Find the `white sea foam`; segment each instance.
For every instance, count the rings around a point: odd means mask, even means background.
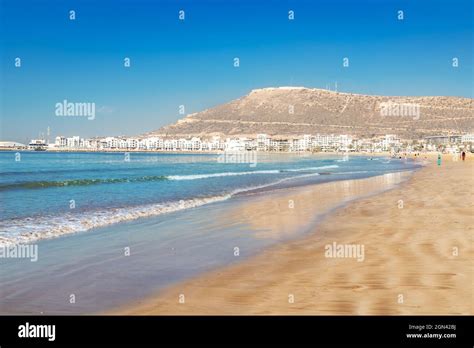
[[[0,222],[0,247],[24,243],[30,243],[37,240],[48,239],[68,234],[85,231],[93,228],[97,228],[121,222],[133,220],[140,218],[154,216],[200,206],[207,204],[225,200],[231,197],[231,193],[218,196],[199,198],[163,203],[151,204],[133,207],[119,208],[112,208],[105,210],[91,211],[78,214],[72,214],[68,213],[56,216],[50,216],[30,217],[21,219],[5,220]]]
[[[216,177],[235,176],[245,175],[260,174],[279,174],[288,172],[312,171],[316,170],[338,168],[338,165],[325,165],[327,166],[297,168],[293,169],[271,170],[250,171],[240,172],[227,172],[206,174],[184,175],[175,175],[165,176],[169,180],[192,180],[212,178]]]
[[[368,173],[370,171],[350,171],[348,172],[336,172],[331,174],[341,175],[356,174],[364,173]]]
[[[259,174],[278,174],[281,172],[278,170],[262,170],[261,171],[257,171],[235,172],[230,172],[216,173],[206,174],[184,175],[174,175],[167,176],[165,177],[169,180],[193,180],[211,178],[217,177],[234,176],[244,175]]]
[[[0,247],[33,242],[38,240],[55,238],[64,235],[71,234],[122,222],[134,220],[141,218],[155,216],[201,206],[207,204],[226,200],[237,194],[261,189],[267,187],[276,185],[289,180],[320,175],[317,173],[312,173],[294,177],[284,178],[271,183],[238,189],[226,194],[215,196],[152,204],[131,207],[117,208],[112,208],[105,210],[90,211],[78,214],[74,214],[68,213],[56,216],[48,216],[30,217],[19,219],[15,219],[0,221]]]
[[[326,169],[330,169],[337,168],[340,166],[336,165],[328,165],[324,166],[316,167],[311,167],[301,168],[282,170],[284,171],[293,172],[308,171]]]
[[[319,175],[319,173],[310,173],[291,177],[283,178],[270,183],[237,189],[229,193],[217,196],[205,197],[137,206],[90,211],[81,213],[67,213],[55,216],[49,215],[0,221],[0,247],[33,242],[38,240],[55,238],[64,235],[71,234],[122,222],[174,212],[226,200],[235,195],[277,185],[290,180],[305,178]],[[255,172],[232,172],[211,174],[180,176],[175,176],[169,180],[192,180],[210,177],[221,176],[254,174]],[[312,170],[334,168],[338,166],[321,166],[323,167],[300,168],[292,171]],[[281,173],[278,170],[257,171],[262,174]]]

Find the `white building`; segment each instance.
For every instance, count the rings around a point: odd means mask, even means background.
[[[225,150],[228,151],[244,151],[245,149],[245,144],[238,139],[239,138],[235,139],[227,138],[225,144]]]
[[[191,150],[194,151],[200,151],[202,146],[201,143],[201,139],[196,137],[194,137],[190,140],[191,146]]]
[[[468,134],[462,135],[461,140],[462,143],[474,143],[474,133],[470,133],[472,134]]]
[[[68,148],[79,148],[80,146],[80,137],[78,136],[74,136],[66,139],[66,143]]]
[[[383,151],[387,151],[393,148],[399,148],[401,143],[400,140],[396,135],[392,134],[388,134],[382,139],[381,143],[381,147]]]
[[[63,136],[57,136],[55,139],[55,147],[66,147],[67,145],[67,138]]]
[[[225,148],[225,144],[221,137],[217,136],[213,136],[211,140],[210,146],[212,151],[213,149],[214,151],[218,150],[224,150]]]
[[[138,139],[133,138],[129,138],[128,140],[127,138],[127,149],[137,149],[138,147],[138,141],[139,143]]]
[[[265,134],[258,134],[257,137],[257,150],[260,151],[268,151],[270,147],[270,145],[271,139]]]
[[[342,151],[357,150],[371,152],[398,150],[402,145],[400,140],[395,134],[388,134],[382,137],[367,139],[355,140],[349,135],[319,134],[314,135],[306,134],[289,138],[273,138],[266,134],[259,134],[255,137],[238,137],[222,139],[219,135],[208,138],[193,137],[189,138],[170,138],[164,139],[154,136],[141,138],[111,137],[85,139],[75,136],[69,138],[62,136],[56,136],[54,147],[58,148],[85,149],[91,149],[95,150],[102,149],[118,150],[159,151],[257,151],[299,152],[319,150],[326,151]],[[463,143],[474,143],[474,134],[465,134],[462,139]],[[457,143],[461,143],[460,135]]]

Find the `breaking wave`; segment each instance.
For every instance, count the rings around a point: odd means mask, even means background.
[[[325,169],[338,168],[338,165],[329,165],[325,166],[300,168],[293,169],[271,170],[250,171],[236,172],[227,172],[203,174],[179,175],[157,176],[151,176],[116,178],[108,178],[104,179],[100,178],[94,179],[76,179],[57,181],[37,181],[19,182],[0,185],[0,191],[16,189],[38,189],[54,187],[86,186],[93,185],[104,184],[125,183],[148,182],[171,180],[195,180],[222,177],[248,175],[263,174],[279,174],[289,172],[294,172],[311,171]]]
[[[141,218],[155,216],[201,206],[203,205],[226,200],[236,195],[259,190],[260,189],[277,185],[290,180],[303,178],[321,175],[318,173],[312,173],[291,177],[283,178],[267,184],[237,189],[231,192],[220,195],[207,197],[198,197],[184,200],[156,203],[137,206],[113,208],[83,212],[78,214],[68,213],[56,216],[50,215],[30,217],[18,219],[11,219],[0,221],[0,247],[17,244],[30,243],[38,240],[55,238],[63,235],[86,231],[95,228],[104,227],[113,224],[134,220]]]

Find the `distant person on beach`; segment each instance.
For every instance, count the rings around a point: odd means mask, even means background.
[[[465,161],[466,154],[464,150],[461,155],[462,161]]]
[[[441,164],[441,154],[438,154],[438,158],[437,163],[439,167]]]

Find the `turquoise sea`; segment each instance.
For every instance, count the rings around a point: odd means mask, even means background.
[[[21,244],[38,245],[38,259],[35,263],[28,259],[0,258],[0,313],[91,313],[113,308],[125,302],[139,299],[155,290],[195,275],[235,261],[233,250],[238,244],[243,259],[280,240],[255,237],[251,232],[252,226],[223,217],[229,208],[244,204],[247,200],[275,194],[285,189],[332,181],[363,178],[417,169],[419,165],[409,160],[363,156],[322,155],[258,154],[256,166],[250,163],[223,163],[216,154],[178,154],[130,153],[129,157],[123,153],[75,153],[21,152],[19,160],[14,152],[0,152],[0,247],[9,247]],[[75,294],[76,302],[71,304],[68,297]]]

